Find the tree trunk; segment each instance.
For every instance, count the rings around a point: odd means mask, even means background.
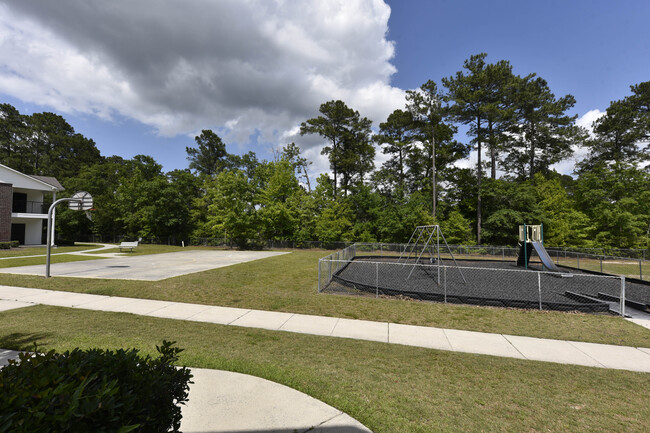
[[[535,130],[534,125],[531,125],[531,136],[530,141],[531,145],[530,152],[530,179],[532,180],[534,176],[534,172],[535,150]]]
[[[481,120],[479,116],[477,119],[477,147],[478,151],[477,172],[477,244],[480,245],[481,243],[482,214],[481,209],[481,192],[482,170],[482,162],[481,153],[482,149],[481,142],[481,134],[480,130]]]
[[[496,145],[493,130],[492,120],[488,120],[489,137],[490,145],[491,170],[491,179],[496,179]]]
[[[334,182],[333,191],[333,195],[335,199],[337,195],[337,169],[336,160],[334,159],[333,168]],[[336,154],[333,152],[336,152],[336,139],[333,139],[333,143],[332,152],[334,154],[334,158],[336,158]]]
[[[434,132],[434,128],[432,125],[432,183],[433,181],[432,188],[432,214],[435,222],[436,214],[436,204],[437,194],[436,185],[437,181],[436,162],[435,136]]]
[[[311,189],[309,177],[307,171],[306,165],[302,165],[303,172],[305,177],[308,188],[308,192],[311,193]]]

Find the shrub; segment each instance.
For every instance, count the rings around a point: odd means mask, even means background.
[[[17,248],[21,245],[20,244],[18,240],[14,240],[10,241],[10,244],[11,248]]]
[[[83,350],[77,349],[60,354],[53,351],[43,354],[21,354],[19,361],[12,361],[0,371],[0,432],[47,432],[58,431],[81,432],[119,432],[124,433],[136,430],[140,432],[177,432],[180,426],[181,410],[178,405],[187,401],[191,372],[186,368],[177,368],[172,365],[182,350],[173,346],[173,342],[164,341],[157,349],[160,355],[156,358],[139,356],[137,349],[111,351],[96,349]]]
[[[0,242],[0,249],[10,249],[11,247],[11,242]]]
[[[61,238],[57,238],[55,243],[56,243],[57,246],[73,246],[75,245],[75,241],[70,239]]]

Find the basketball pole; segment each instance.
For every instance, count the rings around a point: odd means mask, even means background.
[[[52,236],[52,218],[53,212],[56,206],[60,203],[73,201],[78,202],[82,202],[82,199],[72,198],[61,198],[63,199],[56,200],[50,207],[48,211],[48,221],[46,239],[47,246],[46,253],[46,278],[50,278],[50,263]]]

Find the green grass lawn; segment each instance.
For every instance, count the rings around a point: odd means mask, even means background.
[[[349,318],[467,330],[611,344],[649,347],[650,331],[620,318],[612,316],[443,304],[407,300],[383,299],[317,293],[317,259],[327,254],[322,251],[295,251],[293,253],[154,282],[99,279],[86,279],[55,277],[48,279],[38,276],[0,274],[0,284],[108,295],[173,301]]]
[[[177,346],[185,348],[180,361],[187,366],[228,370],[259,376],[300,390],[349,414],[377,433],[479,432],[646,432],[650,402],[650,374],[447,352],[389,344],[169,320],[118,313],[96,312],[56,307],[37,306],[0,313],[1,328],[0,347],[31,350],[34,340],[42,351],[53,348],[61,351],[75,347],[126,348],[137,347],[147,354],[155,354],[155,346],[164,339],[177,341]]]
[[[641,261],[641,270],[639,265],[639,261],[613,260],[608,259],[602,262],[602,272],[615,275],[624,275],[627,277],[638,278],[642,276],[643,280],[650,281],[650,270],[647,262]],[[560,257],[557,264],[576,268],[594,271],[601,272],[601,265],[599,259],[590,259],[580,258],[579,264],[577,258],[566,258]]]
[[[17,257],[37,255],[46,255],[46,247],[21,247],[19,248],[13,248],[6,250],[0,250],[0,258],[11,257]],[[76,246],[62,247],[56,247],[51,249],[51,254],[56,254],[88,250],[101,247],[98,245],[74,245]]]
[[[18,257],[14,259],[0,260],[0,268],[16,267],[20,266],[41,265],[45,266],[46,260],[45,255],[40,257]],[[51,255],[51,263],[63,263],[77,261],[95,260],[103,257],[96,257],[62,254],[60,255]],[[0,285],[2,280],[0,277]]]

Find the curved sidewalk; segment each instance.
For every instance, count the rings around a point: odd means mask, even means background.
[[[133,298],[117,297],[6,286],[0,286],[0,311],[40,304],[102,311],[123,312],[147,316],[282,331],[333,337],[358,339],[452,351],[587,366],[645,372],[650,372],[650,348],[642,348],[517,336],[359,320],[215,306]]]
[[[341,433],[372,433],[365,426],[339,410],[303,393],[283,385],[253,376],[226,371],[192,368],[193,382],[190,386],[188,403],[182,408],[181,430],[186,433],[226,433],[237,432],[260,433],[292,433],[296,432]],[[10,359],[16,359],[19,352],[0,349],[0,369]]]

